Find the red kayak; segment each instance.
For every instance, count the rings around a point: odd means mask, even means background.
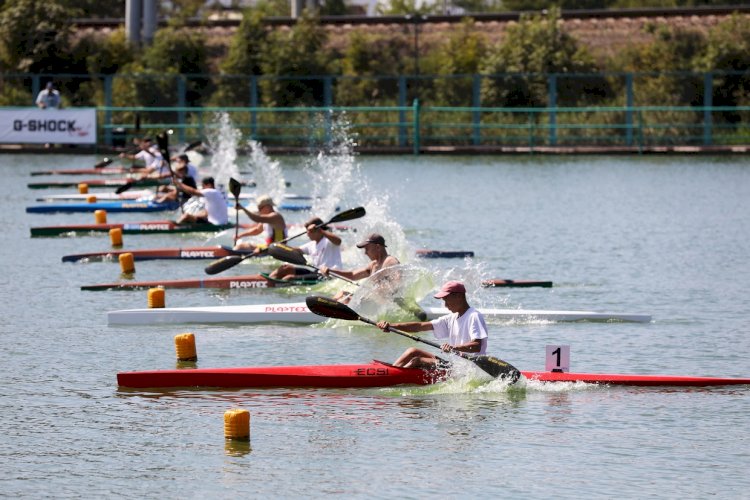
[[[488,280],[482,280],[482,287],[512,287],[516,288],[537,287],[552,287],[552,281],[517,280],[507,279],[492,279]]]
[[[185,260],[208,259],[215,259],[232,255],[244,255],[248,252],[234,250],[230,247],[221,245],[209,246],[174,248],[161,248],[134,250],[111,250],[102,252],[98,252],[67,255],[62,257],[62,262],[75,262],[84,260],[89,261],[112,260],[117,261],[120,254],[131,253],[135,261],[180,259]]]
[[[183,289],[188,288],[240,289],[257,288],[270,288],[288,286],[311,285],[317,284],[319,280],[291,280],[287,281],[270,278],[265,274],[222,277],[213,277],[193,279],[119,282],[81,286],[81,290],[94,291],[117,290],[140,290],[158,287]]]
[[[137,388],[215,387],[220,388],[312,387],[317,388],[382,387],[406,384],[413,385],[429,385],[445,379],[446,373],[442,371],[427,371],[420,369],[399,368],[384,362],[374,361],[367,364],[217,368],[144,371],[117,373],[119,387]],[[597,384],[648,386],[713,386],[750,384],[750,378],[726,378],[647,375],[628,375],[565,373],[522,371],[523,375],[528,379],[550,382],[581,382]]]
[[[227,229],[234,228],[234,224],[216,225],[206,223],[178,224],[172,220],[154,220],[141,222],[121,223],[89,224],[79,224],[52,226],[31,227],[31,237],[54,236],[62,236],[71,233],[106,233],[115,228],[120,228],[123,234],[152,234],[198,232],[216,232]],[[251,228],[250,224],[240,224],[239,228]]]
[[[31,176],[62,175],[120,175],[134,173],[138,173],[138,169],[132,169],[129,167],[116,167],[89,168],[87,169],[62,169],[56,170],[34,171],[31,172]]]

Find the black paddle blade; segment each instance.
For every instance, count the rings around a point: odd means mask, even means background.
[[[335,215],[329,220],[329,223],[333,223],[346,221],[353,220],[362,217],[367,214],[364,207],[357,207],[345,211]]]
[[[95,169],[99,169],[104,167],[110,164],[114,161],[106,156],[102,161],[95,164],[94,167]]]
[[[319,296],[308,296],[306,299],[306,306],[315,314],[325,317],[354,321],[360,319],[359,315],[346,305],[327,297]]]
[[[242,186],[240,182],[235,179],[230,177],[229,182],[229,188],[230,192],[234,197],[236,202],[239,198]]]
[[[519,379],[521,375],[520,371],[508,363],[500,359],[490,356],[482,355],[476,357],[468,358],[473,362],[481,369],[493,377],[506,379],[510,384],[514,383]]]
[[[280,243],[274,243],[268,246],[268,254],[277,259],[291,264],[307,266],[308,265],[303,254],[291,247]]]
[[[192,150],[202,145],[203,141],[202,140],[198,140],[190,143],[186,146],[183,152],[187,152]]]
[[[211,275],[217,274],[234,266],[238,264],[248,256],[230,255],[232,256],[227,256],[214,261],[205,267],[205,273]]]
[[[118,187],[115,191],[115,194],[120,194],[129,189],[133,186],[133,182],[132,181]]]

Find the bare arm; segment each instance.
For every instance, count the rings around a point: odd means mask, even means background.
[[[340,246],[342,241],[341,238],[331,232],[326,230],[322,230],[323,235],[334,245],[336,246]]]
[[[412,322],[394,323],[390,323],[386,321],[377,322],[377,326],[382,330],[387,332],[390,327],[395,329],[413,333],[432,330],[433,326],[431,322]]]

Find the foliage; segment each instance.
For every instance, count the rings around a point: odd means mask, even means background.
[[[405,47],[402,39],[385,37],[368,34],[359,31],[355,31],[350,34],[346,49],[342,55],[341,64],[341,70],[344,77],[339,79],[336,89],[336,104],[341,105],[371,105],[381,103],[396,103],[398,94],[398,82],[396,78],[390,79],[374,78],[383,75],[397,75],[403,72],[402,54]]]
[[[60,0],[67,10],[76,12],[75,17],[81,17],[97,19],[107,18],[114,19],[123,17],[125,10],[125,0]]]
[[[541,11],[545,9],[553,9],[555,8],[568,10],[581,9],[605,9],[611,6],[615,0],[558,0],[554,1],[546,0],[503,0],[503,5],[506,10],[517,11]]]
[[[381,15],[416,15],[437,14],[439,8],[437,4],[416,0],[380,0],[377,5],[376,12]]]
[[[67,63],[67,54],[70,48],[71,29],[68,21],[70,13],[63,5],[54,0],[43,2],[35,0],[8,0],[0,13],[0,63],[4,70],[34,73],[44,73],[65,72]]]
[[[262,80],[261,86],[264,91],[263,101],[269,105],[277,106],[316,105],[322,104],[324,99],[324,82],[318,77],[329,74],[329,58],[324,46],[327,38],[325,30],[320,27],[317,15],[306,10],[295,26],[286,31],[276,31],[271,36],[261,63],[263,74],[269,76],[285,76],[291,78]]]
[[[554,73],[591,73],[599,71],[587,49],[580,47],[576,40],[560,28],[560,9],[553,9],[545,15],[522,15],[518,24],[509,25],[500,44],[489,51],[489,55],[482,66],[481,73],[489,75],[512,74],[513,84],[508,86],[505,75],[501,80],[484,80],[482,88],[482,104],[486,106],[546,106],[548,93],[546,79],[539,76]],[[581,96],[580,88],[571,88],[558,90],[559,98],[562,102],[573,103]],[[597,86],[591,82],[586,88],[592,90]],[[603,94],[609,93],[607,88],[599,90]]]

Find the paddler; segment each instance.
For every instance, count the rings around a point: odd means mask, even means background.
[[[287,232],[286,223],[283,216],[275,209],[275,204],[272,198],[268,195],[261,195],[256,199],[257,211],[255,212],[249,210],[239,203],[236,204],[236,209],[244,212],[252,220],[257,223],[251,229],[239,234],[238,238],[263,234],[265,237],[265,246],[256,245],[248,241],[238,241],[233,249],[251,251],[257,253],[272,243],[281,241],[287,238]]]
[[[215,188],[215,182],[213,177],[204,177],[202,180],[202,187],[198,189],[189,186],[185,184],[174,174],[173,179],[175,187],[179,190],[189,194],[194,197],[202,197],[204,202],[202,207],[194,212],[186,212],[181,215],[177,222],[178,224],[189,223],[210,223],[216,225],[224,225],[228,223],[228,212],[227,201],[223,193]]]
[[[312,265],[318,268],[325,267],[331,269],[340,269],[342,265],[341,248],[341,238],[331,232],[319,217],[315,217],[305,222],[306,233],[310,241],[294,249],[302,254],[310,256]],[[286,280],[303,278],[312,274],[317,278],[317,273],[312,273],[310,269],[302,266],[297,266],[290,264],[283,264],[270,274],[270,278]]]
[[[439,299],[443,299],[445,307],[451,312],[434,320],[425,322],[414,322],[392,323],[385,321],[378,322],[377,326],[386,332],[390,327],[400,330],[413,333],[433,330],[435,338],[448,340],[440,346],[443,352],[458,351],[475,355],[481,355],[486,353],[488,336],[486,324],[482,313],[468,304],[466,297],[466,289],[463,283],[456,281],[447,281],[434,297]],[[431,353],[415,348],[409,348],[392,364],[396,366],[410,368],[434,368],[444,364],[444,360]]]
[[[138,144],[140,149],[136,154],[120,153],[119,157],[134,160],[140,160],[144,162],[145,167],[137,172],[144,177],[149,176],[168,177],[170,173],[168,166],[161,153],[150,137],[144,137]]]
[[[185,191],[180,191],[173,185],[166,185],[158,187],[157,194],[153,201],[157,203],[165,203],[178,201],[183,205],[192,195]],[[178,158],[174,171],[177,178],[185,185],[197,189],[195,178],[190,172],[188,161],[183,161]]]
[[[369,277],[382,269],[400,264],[399,260],[395,256],[389,255],[384,237],[377,233],[372,233],[367,238],[356,245],[359,248],[364,249],[366,256],[371,259],[367,265],[361,268],[349,271],[341,270],[334,270],[335,274],[351,280],[359,280]],[[350,293],[342,291],[333,296],[335,300],[339,300],[343,302],[348,302]],[[329,277],[329,266],[320,266],[320,273],[324,276]]]

